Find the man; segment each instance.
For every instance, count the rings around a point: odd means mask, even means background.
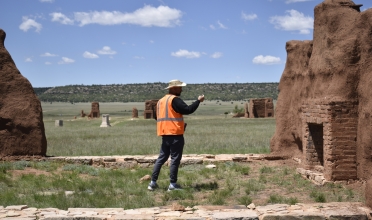
[[[183,115],[192,114],[199,106],[200,102],[204,102],[204,95],[199,96],[197,101],[188,106],[180,97],[182,91],[182,87],[186,86],[186,83],[176,80],[171,80],[168,87],[169,93],[158,101],[156,109],[157,131],[157,135],[162,137],[162,144],[158,158],[155,163],[153,170],[151,181],[148,186],[148,190],[153,190],[158,187],[156,182],[158,178],[162,166],[168,159],[171,155],[170,174],[170,184],[167,191],[182,189],[177,183],[178,170],[182,156],[184,144],[184,138],[183,136],[186,126],[183,119]]]

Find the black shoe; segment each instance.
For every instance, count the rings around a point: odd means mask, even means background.
[[[157,187],[158,189],[158,187],[157,183],[152,183],[150,182],[148,186],[148,190],[152,191],[156,189]]]
[[[176,184],[172,185],[171,183],[168,188],[168,191],[177,190],[182,190],[182,187],[180,185]]]

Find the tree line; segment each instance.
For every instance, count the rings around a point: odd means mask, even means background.
[[[153,83],[125,84],[97,85],[72,85],[53,87],[43,87],[33,88],[40,101],[49,102],[91,102],[95,101],[100,102],[142,102],[146,100],[159,99],[165,95],[167,91],[165,88],[169,85],[166,83],[157,82]],[[185,100],[195,100],[199,95],[203,94],[210,100],[232,101],[239,100],[247,100],[251,98],[270,98],[277,99],[278,95],[278,83],[205,83],[203,84],[188,84],[183,90],[181,97]]]

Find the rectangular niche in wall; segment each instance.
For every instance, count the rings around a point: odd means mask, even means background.
[[[323,126],[324,125],[320,124],[309,123],[308,126],[309,132],[306,149],[306,153],[307,161],[311,161],[312,165],[317,165],[324,166],[323,149]]]

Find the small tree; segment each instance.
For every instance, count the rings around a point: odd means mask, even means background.
[[[244,109],[242,108],[238,108],[238,105],[235,105],[235,107],[233,111],[235,113],[240,113],[244,112]]]

